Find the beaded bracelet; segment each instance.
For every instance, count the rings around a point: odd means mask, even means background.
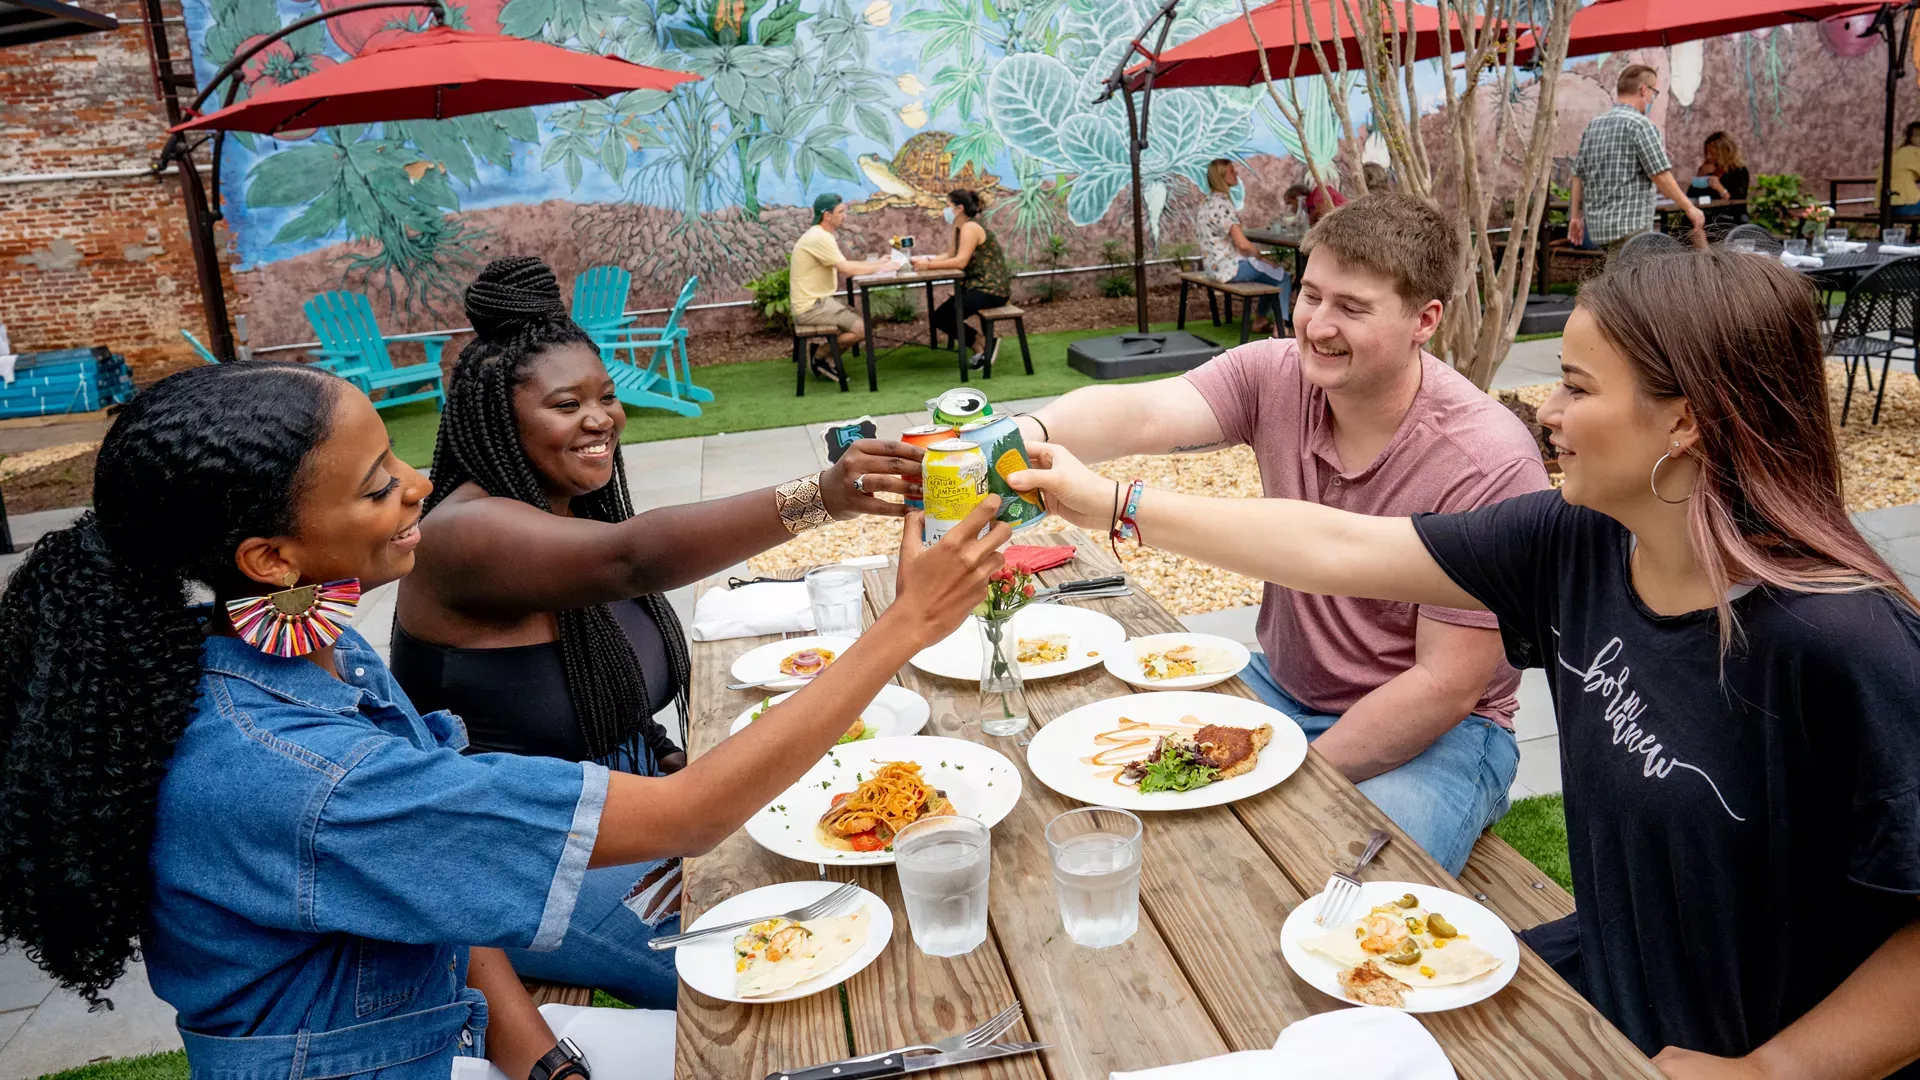
[[[1126,498],[1117,513],[1111,536],[1112,541],[1126,540],[1143,541],[1135,516],[1145,489],[1144,480],[1135,478],[1128,487]]]

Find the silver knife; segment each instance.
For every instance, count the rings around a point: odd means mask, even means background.
[[[997,1043],[939,1054],[921,1055],[889,1054],[878,1058],[830,1063],[791,1072],[770,1073],[766,1080],[869,1080],[873,1078],[900,1076],[972,1062],[1028,1053],[1048,1048],[1050,1044],[1026,1042],[1022,1043]]]

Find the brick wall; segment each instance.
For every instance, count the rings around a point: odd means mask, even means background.
[[[197,361],[179,333],[184,328],[208,340],[186,220],[176,178],[124,178],[0,183],[0,322],[6,323],[14,352],[103,345],[125,354],[141,383]],[[120,29],[0,50],[0,177],[144,167],[151,164],[165,139],[166,113],[155,93],[142,3],[129,0],[82,0],[90,10],[109,12],[124,21]],[[176,58],[186,58],[185,31],[176,22],[167,26]],[[178,18],[178,0],[163,0],[166,15]]]

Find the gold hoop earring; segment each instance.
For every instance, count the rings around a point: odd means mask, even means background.
[[[1653,493],[1660,501],[1672,505],[1684,504],[1690,500],[1692,493],[1680,499],[1666,499],[1658,490],[1657,482],[1659,470],[1670,458],[1673,452],[1663,453],[1663,454],[1653,467],[1650,477],[1650,487]]]

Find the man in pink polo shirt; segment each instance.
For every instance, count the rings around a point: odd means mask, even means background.
[[[1548,486],[1533,437],[1511,412],[1425,350],[1462,269],[1456,228],[1431,202],[1389,192],[1356,199],[1315,224],[1301,247],[1311,256],[1295,302],[1296,339],[1258,341],[1230,350],[1180,379],[1076,390],[1019,421],[1025,438],[1050,442],[1092,462],[1134,454],[1210,451],[1245,442],[1254,448],[1266,496],[1310,501],[1365,514],[1392,516],[1466,510]],[[1241,676],[1269,704],[1295,718],[1322,753],[1450,872],[1460,872],[1480,831],[1504,814],[1519,755],[1511,726],[1519,674],[1505,664],[1497,624],[1488,613],[1297,593],[1268,583],[1256,629],[1263,651]]]

